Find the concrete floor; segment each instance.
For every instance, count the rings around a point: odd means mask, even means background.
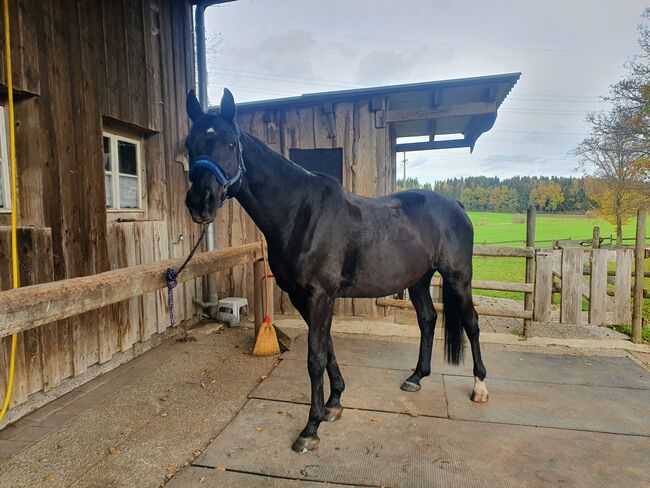
[[[309,392],[304,334],[297,338],[291,351],[278,358],[251,358],[252,330],[243,328],[215,330],[211,325],[192,332],[197,342],[178,343],[172,340],[67,395],[0,432],[0,487],[194,487],[249,487],[400,486],[650,486],[650,374],[622,350],[601,348],[585,350],[556,345],[546,347],[491,343],[488,333],[483,347],[491,397],[489,404],[475,405],[468,398],[472,386],[471,359],[459,368],[443,364],[441,343],[436,340],[432,375],[424,381],[421,392],[408,394],[398,388],[416,362],[418,343],[413,337],[385,337],[344,334],[335,335],[336,353],[348,386],[342,400],[346,409],[340,421],[320,427],[321,446],[313,453],[295,454],[289,447],[307,419]]]
[[[547,354],[513,351],[489,344],[484,346],[491,398],[488,404],[474,404],[468,399],[472,387],[471,360],[458,369],[441,363],[442,349],[437,341],[432,376],[425,380],[421,392],[408,394],[398,389],[417,356],[417,343],[337,336],[334,344],[348,387],[342,399],[346,409],[340,421],[321,425],[321,445],[316,452],[296,454],[289,447],[307,419],[309,392],[305,363],[306,341],[301,337],[279,366],[251,393],[249,402],[191,466],[181,471],[167,486],[175,488],[190,486],[320,486],[324,483],[353,486],[427,487],[432,486],[521,486],[650,487],[650,373],[628,357],[611,357]]]

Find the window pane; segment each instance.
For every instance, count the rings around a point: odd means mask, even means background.
[[[108,175],[105,175],[105,179],[106,199],[106,207],[109,208],[113,208],[112,182],[112,176]]]
[[[138,179],[124,176],[119,177],[120,208],[139,208],[138,201]]]
[[[110,139],[107,137],[103,137],[103,158],[105,171],[112,171],[110,156],[111,158],[110,151]]]
[[[119,172],[124,174],[137,175],[137,156],[136,145],[134,144],[123,141],[118,141]]]

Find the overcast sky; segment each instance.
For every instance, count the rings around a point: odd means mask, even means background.
[[[646,2],[635,0],[551,0],[541,1],[502,0],[326,0],[239,0],[235,3],[209,7],[205,18],[210,39],[209,94],[211,103],[218,104],[223,86],[231,88],[237,101],[246,101],[293,96],[305,93],[485,75],[519,71],[523,75],[500,109],[495,128],[481,136],[471,156],[468,148],[408,153],[407,176],[416,176],[421,182],[473,175],[508,177],[514,175],[579,175],[575,161],[567,154],[586,134],[585,114],[605,107],[598,97],[607,94],[608,86],[622,77],[624,63],[636,50],[636,27]]]

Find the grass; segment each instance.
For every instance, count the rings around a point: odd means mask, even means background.
[[[537,215],[536,222],[536,247],[551,247],[551,240],[580,239],[591,240],[593,227],[599,225],[601,237],[615,236],[615,227],[604,220],[590,219],[583,215]],[[525,240],[526,230],[525,218],[521,223],[513,223],[513,219],[518,220],[516,216],[521,214],[485,212],[467,212],[474,225],[476,244],[509,241],[520,241],[507,244],[513,246],[522,245]],[[623,227],[623,237],[630,238],[635,237],[636,220],[635,218]]]
[[[536,247],[551,247],[551,240],[577,239],[591,240],[593,226],[599,226],[602,238],[615,234],[615,227],[605,221],[592,219],[579,215],[537,215],[536,228]],[[506,246],[522,246],[525,239],[526,228],[525,219],[522,223],[520,216],[511,213],[467,212],[474,225],[475,233],[475,241],[477,245],[508,241],[520,241],[500,244]],[[474,278],[480,280],[525,282],[525,258],[506,258],[474,257]],[[479,295],[508,298],[523,301],[523,293],[482,290],[476,290],[474,294]],[[635,218],[623,227],[623,237],[634,237],[636,225]],[[650,321],[650,300],[644,300],[643,316]],[[650,278],[645,278],[645,288],[650,290]],[[650,258],[645,265],[645,270],[650,270]]]
[[[607,327],[627,335],[631,337],[631,325],[608,325]],[[642,332],[642,339],[646,341],[650,342],[650,327],[643,327]]]

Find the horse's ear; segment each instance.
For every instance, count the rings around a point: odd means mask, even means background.
[[[221,101],[220,106],[220,113],[222,118],[226,121],[231,123],[234,122],[235,117],[236,113],[236,108],[234,98],[231,92],[225,87]]]
[[[201,117],[204,113],[200,103],[197,98],[194,90],[192,90],[187,94],[186,105],[186,110],[188,115],[190,119],[194,122]]]

